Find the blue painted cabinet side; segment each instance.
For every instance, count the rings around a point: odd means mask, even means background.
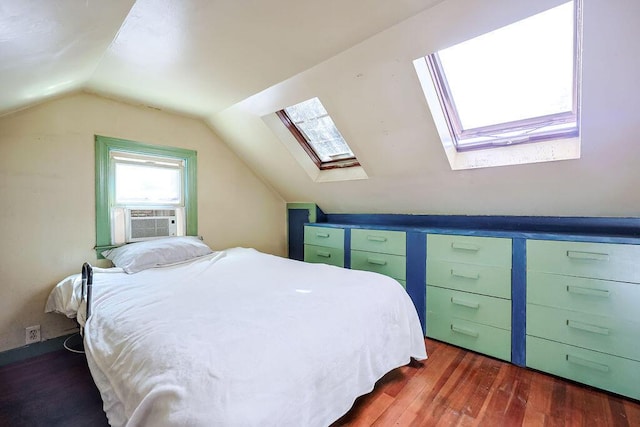
[[[418,232],[408,231],[406,235],[406,252],[407,278],[406,289],[416,308],[421,324],[423,331],[423,335],[426,335],[426,237],[426,233]]]
[[[512,297],[511,301],[512,307],[512,363],[521,366],[526,366],[526,261],[526,239],[522,238],[513,238],[512,243]]]
[[[309,213],[308,209],[288,209],[288,257],[291,259],[303,261],[304,259],[304,224],[309,221]]]

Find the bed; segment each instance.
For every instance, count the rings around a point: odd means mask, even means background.
[[[105,269],[93,268],[88,272],[92,282],[88,313],[80,275],[73,275],[60,282],[51,293],[46,310],[77,318],[84,331],[84,345],[89,368],[102,397],[109,422],[114,426],[327,426],[347,412],[357,397],[369,392],[384,374],[415,359],[420,360],[427,358],[422,331],[414,305],[400,284],[392,279],[375,273],[344,269],[322,264],[311,264],[270,255],[248,248],[235,248],[214,252],[196,238],[172,238],[127,245],[117,253],[106,254],[117,267]],[[182,244],[190,247],[177,250],[179,256],[166,256]]]

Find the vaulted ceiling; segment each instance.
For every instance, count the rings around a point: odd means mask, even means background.
[[[640,203],[638,159],[640,155],[638,112],[640,108],[640,2],[636,0],[583,0],[581,159],[459,171],[450,168],[412,63],[417,58],[532,15],[562,3],[567,0],[327,0],[323,1],[275,0],[1,0],[0,5],[0,116],[75,91],[86,91],[127,102],[198,117],[266,183],[286,201],[313,201],[327,212],[368,212],[405,213],[601,216],[637,216]],[[367,179],[325,179],[309,166],[303,150],[288,140],[273,112],[313,97],[319,97],[361,163]]]
[[[438,2],[438,0],[331,0],[312,2],[289,0],[50,0],[42,1],[2,0],[0,8],[0,114],[34,104],[47,98],[82,89],[163,109],[200,116],[213,114],[263,89],[288,78],[326,59]]]

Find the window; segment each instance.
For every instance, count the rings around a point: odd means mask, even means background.
[[[359,162],[340,133],[329,115],[318,98],[314,98],[286,108],[275,113],[289,130],[311,158],[318,168],[322,170],[336,168],[359,166]]]
[[[451,141],[456,151],[461,151],[508,146],[515,144],[579,137],[580,115],[580,37],[581,31],[580,0],[559,6],[510,25],[429,55],[422,59],[424,65],[414,62],[432,113],[437,123],[442,116],[447,126],[437,126],[442,140]],[[428,80],[423,74],[427,71]]]
[[[114,231],[117,227],[118,210],[129,208],[145,208],[149,209],[176,208],[184,219],[186,235],[197,235],[196,152],[191,150],[151,145],[100,136],[96,136],[96,248],[99,252],[120,242],[115,236],[120,235]]]

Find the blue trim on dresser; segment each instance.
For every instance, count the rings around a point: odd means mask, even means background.
[[[349,225],[373,225],[408,228],[449,228],[461,230],[512,231],[527,233],[589,234],[607,236],[633,237],[640,238],[640,218],[634,217],[565,217],[531,216],[477,216],[455,215],[419,215],[397,214],[325,214],[326,222],[331,223]]]
[[[346,227],[344,231],[344,267],[350,269],[351,267],[351,228]]]
[[[519,366],[526,366],[526,263],[526,239],[522,238],[513,238],[512,243],[512,298],[511,302],[512,306],[512,353],[511,362]]]
[[[420,320],[424,335],[426,335],[426,233],[409,231],[406,235],[406,263],[407,267],[406,274],[406,289],[416,308]]]

